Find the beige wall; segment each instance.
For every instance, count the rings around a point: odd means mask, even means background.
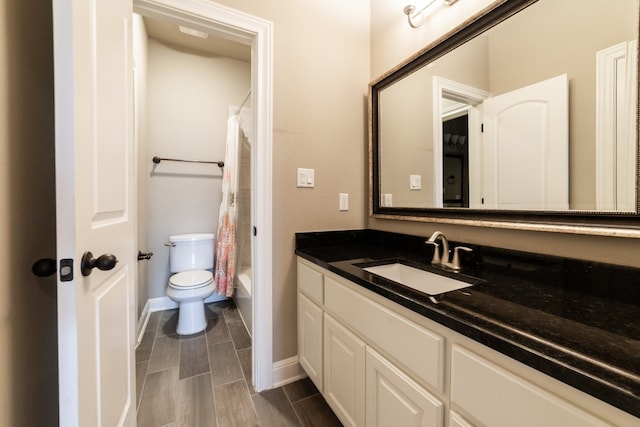
[[[294,233],[300,231],[360,228],[365,225],[366,199],[366,99],[369,74],[369,0],[321,0],[224,0],[219,3],[274,22],[273,155],[273,338],[273,361],[282,360],[296,355],[296,272],[294,252]],[[296,188],[296,167],[315,168],[315,188]],[[342,192],[350,194],[349,212],[338,212],[338,195]]]
[[[56,287],[55,276],[44,279],[34,277],[29,269],[35,260],[45,257],[55,258],[55,231],[53,141],[53,83],[51,2],[46,0],[30,0],[26,1],[0,0],[0,356],[0,426],[57,425],[57,376]]]
[[[450,239],[469,242],[548,254],[586,259],[640,267],[640,239],[611,238],[540,232],[527,232],[488,228],[422,223],[407,221],[382,220],[370,218],[367,223],[369,228],[423,235],[428,235],[436,230],[445,231]],[[410,28],[403,16],[398,16],[402,6],[393,0],[372,0],[371,37],[371,78],[376,78],[399,63],[461,24],[474,14],[491,5],[492,1],[486,0],[473,2],[463,1],[456,3],[453,7],[440,9],[430,16],[429,20],[419,29]]]

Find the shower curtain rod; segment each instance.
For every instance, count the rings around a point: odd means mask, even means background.
[[[239,114],[246,103],[251,95],[251,90],[250,88],[245,98],[237,110],[235,114],[237,115]]]
[[[199,163],[216,164],[221,168],[225,167],[224,166],[224,161],[212,161],[190,160],[181,159],[167,158],[163,158],[156,156],[155,155],[152,159],[153,163],[158,164],[162,161],[188,162],[193,163]]]

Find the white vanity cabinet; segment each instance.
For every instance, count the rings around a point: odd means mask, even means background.
[[[489,427],[584,427],[640,426],[639,419],[485,346],[318,266],[300,257],[298,263],[298,346],[300,363],[343,424],[353,426]]]
[[[412,425],[423,427],[443,427],[445,407],[441,399],[428,391],[422,384],[427,384],[436,389],[442,389],[444,382],[444,338],[420,326],[348,288],[341,279],[300,258],[298,264],[298,347],[300,364],[319,389],[336,415],[345,426],[389,426]],[[322,329],[322,349],[318,351],[318,329]],[[385,351],[389,358],[375,350]],[[317,293],[322,288],[323,294]]]

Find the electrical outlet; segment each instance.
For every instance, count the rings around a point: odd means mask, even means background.
[[[387,193],[383,195],[383,206],[386,207],[392,207],[393,205],[392,199],[392,195],[391,193]]]

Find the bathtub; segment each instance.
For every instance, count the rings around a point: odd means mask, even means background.
[[[247,266],[241,268],[238,272],[236,276],[237,292],[250,298],[251,296],[251,267],[245,267]]]
[[[240,268],[236,274],[235,281],[235,291],[233,295],[233,299],[240,313],[242,319],[250,335],[252,331],[252,300],[251,296],[252,292],[252,274],[250,266],[245,266]]]

